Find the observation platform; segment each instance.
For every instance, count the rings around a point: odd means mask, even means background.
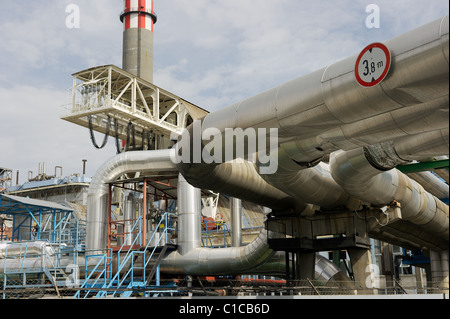
[[[65,113],[61,118],[72,123],[79,125],[115,138],[133,144],[135,149],[142,144],[141,149],[157,149],[166,148],[171,145],[163,145],[168,142],[172,133],[176,137],[195,120],[203,117],[209,112],[132,74],[112,65],[105,65],[84,70],[73,74],[73,84],[71,92],[71,103],[64,106]],[[97,146],[101,148],[105,145]]]

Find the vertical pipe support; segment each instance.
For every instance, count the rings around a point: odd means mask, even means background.
[[[143,197],[142,216],[142,245],[146,246],[146,242],[147,224],[147,179],[144,178],[143,185]]]
[[[194,187],[189,184],[181,174],[179,174],[178,179],[177,199],[179,219],[179,236],[178,245],[179,243],[178,251],[181,255],[185,255],[194,249],[201,247],[201,194],[200,189]]]
[[[449,252],[448,250],[444,250],[440,252],[441,267],[442,287],[444,291],[444,292],[448,294],[449,292]]]
[[[230,200],[231,212],[232,234],[232,247],[240,247],[242,244],[242,219],[241,208],[242,204],[241,200],[237,198],[231,197]]]
[[[430,251],[431,274],[432,286],[435,288],[440,289],[442,286],[442,278],[443,280],[441,262],[440,253],[436,251]]]
[[[108,212],[107,233],[107,256],[108,258],[112,258],[111,244],[111,223],[112,219],[111,216],[112,212],[111,208],[112,200],[112,186],[110,183],[108,186]],[[111,270],[110,263],[106,262],[106,260],[105,259],[106,267],[106,273],[112,275]]]

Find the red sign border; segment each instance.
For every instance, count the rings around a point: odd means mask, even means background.
[[[385,79],[390,69],[391,65],[391,55],[390,51],[384,44],[380,43],[376,42],[378,43],[373,43],[367,46],[359,55],[355,65],[355,73],[356,79],[359,84],[364,87],[371,87],[375,86]],[[382,74],[376,81],[372,82],[366,82],[363,80],[361,78],[358,71],[359,69],[359,62],[360,64],[362,58],[366,52],[374,48],[379,48],[383,50],[386,56],[387,60],[387,66],[383,73]]]

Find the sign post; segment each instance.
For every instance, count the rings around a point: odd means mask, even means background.
[[[356,79],[359,84],[364,87],[371,87],[375,86],[385,79],[390,69],[391,63],[391,55],[389,50],[384,44],[380,43],[372,43],[365,48],[361,53],[358,58],[355,67],[355,73]]]

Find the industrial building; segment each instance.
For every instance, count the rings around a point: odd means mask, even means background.
[[[76,299],[186,297],[204,296],[225,297],[265,296],[273,298],[332,295],[365,296],[431,295],[448,297],[449,281],[449,121],[449,16],[444,17],[385,42],[369,44],[362,52],[217,111],[210,112],[153,84],[153,33],[157,18],[152,0],[125,0],[120,19],[123,23],[123,64],[96,66],[73,74],[72,104],[61,119],[89,129],[94,147],[103,148],[109,136],[116,141],[117,154],[99,168],[92,178],[85,177],[85,172],[65,177],[60,166],[47,176],[45,164],[41,162],[36,178],[29,174],[27,184],[13,185],[13,170],[0,167],[0,268],[1,298],[72,298]],[[97,141],[93,132],[104,133],[104,141]]]

